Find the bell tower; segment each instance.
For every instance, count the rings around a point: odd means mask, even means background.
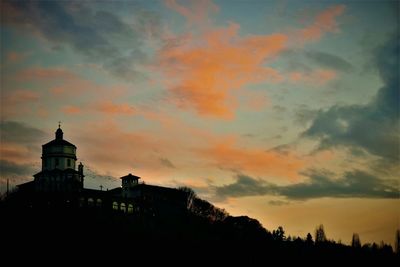
[[[76,146],[63,138],[64,134],[59,123],[58,128],[55,133],[55,139],[47,143],[42,146],[42,171],[35,175],[36,187],[38,190],[51,191],[74,191],[83,189],[83,165],[79,165],[79,171],[76,170]]]

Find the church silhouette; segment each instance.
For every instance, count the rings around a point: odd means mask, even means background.
[[[18,205],[35,208],[39,207],[70,208],[88,208],[102,210],[111,210],[122,213],[139,215],[145,213],[155,216],[161,213],[166,213],[171,214],[184,212],[187,207],[187,192],[177,189],[145,184],[144,182],[139,182],[140,177],[130,173],[120,178],[122,182],[121,186],[110,190],[99,190],[84,188],[84,166],[80,161],[76,171],[77,160],[76,153],[77,147],[63,138],[63,132],[59,124],[59,126],[55,133],[55,139],[47,143],[42,146],[42,170],[34,175],[34,180],[29,182],[18,185],[15,200]]]

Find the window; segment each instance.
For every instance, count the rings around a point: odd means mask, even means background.
[[[126,212],[126,207],[125,203],[121,203],[120,208],[121,211]]]
[[[55,166],[58,166],[59,164],[59,159],[57,158],[55,158]]]
[[[94,205],[94,199],[92,198],[88,198],[88,205],[89,207],[93,207]]]
[[[118,202],[113,202],[113,210],[118,210],[119,208]]]
[[[134,205],[130,204],[128,206],[128,213],[133,213],[133,206]]]
[[[71,165],[71,160],[69,159],[67,159],[67,166],[70,167]]]
[[[85,205],[85,200],[82,196],[79,200],[79,206],[82,207]]]
[[[96,204],[97,207],[101,207],[102,205],[102,200],[101,199],[97,199]]]

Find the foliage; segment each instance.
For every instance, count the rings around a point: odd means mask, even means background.
[[[322,243],[327,241],[327,239],[325,233],[324,227],[322,224],[318,226],[315,231],[315,243]]]
[[[357,233],[353,233],[351,245],[354,248],[361,248],[361,244],[359,236]]]

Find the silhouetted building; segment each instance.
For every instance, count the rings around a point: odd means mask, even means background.
[[[122,186],[107,191],[84,188],[84,177],[83,164],[80,162],[76,171],[76,146],[69,142],[63,139],[63,132],[60,125],[55,134],[55,139],[47,143],[42,146],[42,170],[38,173],[34,175],[34,180],[17,186],[18,190],[14,196],[18,201],[19,204],[30,206],[47,206],[93,208],[111,210],[128,213],[150,213],[155,216],[157,213],[170,212],[179,212],[186,209],[186,204],[187,194],[180,190],[158,186],[144,184],[139,182],[140,177],[131,174],[121,177]]]
[[[81,191],[83,188],[83,181],[84,177],[83,172],[83,166],[81,162],[78,168],[78,171],[75,170],[76,166],[76,146],[69,142],[63,139],[63,132],[60,125],[55,134],[55,139],[47,143],[42,146],[42,171],[34,175],[35,189],[38,191]]]

